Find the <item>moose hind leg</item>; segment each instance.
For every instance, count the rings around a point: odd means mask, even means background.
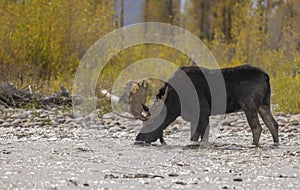
[[[277,144],[279,143],[278,128],[278,124],[272,115],[271,111],[269,106],[265,105],[262,105],[259,109],[259,113],[262,118],[262,119],[270,131],[272,135],[274,143]]]
[[[201,136],[201,141],[206,142],[208,142],[209,132],[209,116],[200,116],[199,121],[197,122],[192,122],[191,125],[191,141],[198,141],[200,136]]]
[[[203,135],[201,135],[201,141],[204,142],[208,142],[209,140],[210,125],[209,123],[208,123],[205,131]]]
[[[259,122],[258,113],[253,111],[248,111],[244,112],[246,113],[247,120],[249,124],[252,131],[253,137],[253,145],[258,146],[259,146],[259,140],[261,135],[262,129],[262,128]]]

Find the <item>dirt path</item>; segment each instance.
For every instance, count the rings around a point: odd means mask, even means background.
[[[294,116],[278,114],[276,118],[281,126],[280,132],[281,142],[278,147],[272,145],[271,137],[268,131],[264,131],[261,138],[261,148],[255,148],[250,145],[252,138],[251,133],[246,125],[242,114],[234,114],[224,117],[211,118],[212,128],[211,146],[189,147],[189,127],[187,123],[180,120],[173,124],[166,132],[167,146],[154,145],[150,146],[142,146],[132,145],[136,133],[141,127],[139,122],[111,118],[111,114],[93,123],[88,127],[83,127],[70,120],[67,114],[59,113],[51,118],[49,124],[41,125],[32,124],[28,122],[37,122],[26,117],[17,124],[10,126],[4,123],[14,115],[20,119],[25,110],[2,115],[0,119],[0,189],[72,189],[77,188],[106,189],[300,189],[300,125],[296,123],[299,116]],[[32,118],[42,118],[44,110]]]

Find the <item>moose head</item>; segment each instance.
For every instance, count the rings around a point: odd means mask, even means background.
[[[159,126],[164,122],[166,114],[166,110],[165,103],[167,99],[168,91],[168,86],[165,87],[163,91],[161,89],[160,91],[150,108],[147,106],[145,104],[147,96],[148,84],[144,81],[143,81],[136,84],[132,89],[129,96],[129,101],[130,111],[134,118],[143,121],[143,126],[140,132],[136,138],[136,144],[143,143],[148,143],[155,142],[158,138],[163,145],[165,143],[163,139],[163,129]]]

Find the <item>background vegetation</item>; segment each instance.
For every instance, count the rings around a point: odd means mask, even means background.
[[[91,45],[108,32],[124,25],[136,22],[151,21],[169,23],[183,27],[196,35],[206,43],[222,67],[241,65],[246,63],[262,67],[270,74],[273,94],[272,101],[279,106],[276,110],[294,113],[300,113],[300,51],[300,1],[294,0],[195,0],[139,0],[140,8],[137,13],[136,1],[130,0],[27,0],[0,0],[0,80],[4,82],[11,82],[22,88],[30,84],[35,90],[50,93],[58,89],[61,83],[71,89],[74,76],[77,67],[84,54]],[[102,89],[110,89],[116,77],[128,65],[141,59],[155,57],[169,60],[179,65],[186,65],[191,64],[189,58],[173,49],[157,45],[139,45],[127,49],[121,52],[113,58],[105,69],[104,74],[99,78],[98,92]],[[103,111],[109,111],[108,103],[103,100],[100,104],[104,107]],[[137,19],[132,19],[132,15],[136,15]]]

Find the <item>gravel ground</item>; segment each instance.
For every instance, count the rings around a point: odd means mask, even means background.
[[[165,139],[168,145],[162,146],[158,143],[148,146],[142,146],[134,145],[134,139],[143,124],[139,121],[130,120],[117,117],[112,114],[106,114],[101,119],[73,118],[71,113],[57,109],[47,110],[2,109],[0,115],[0,189],[106,189],[261,189],[300,189],[300,115],[292,115],[281,113],[274,114],[280,126],[280,146],[273,146],[271,136],[265,127],[260,141],[262,147],[256,148],[251,145],[252,135],[243,113],[239,113],[210,117],[211,127],[210,144],[197,147],[189,146],[189,124],[179,118],[165,131]]]

